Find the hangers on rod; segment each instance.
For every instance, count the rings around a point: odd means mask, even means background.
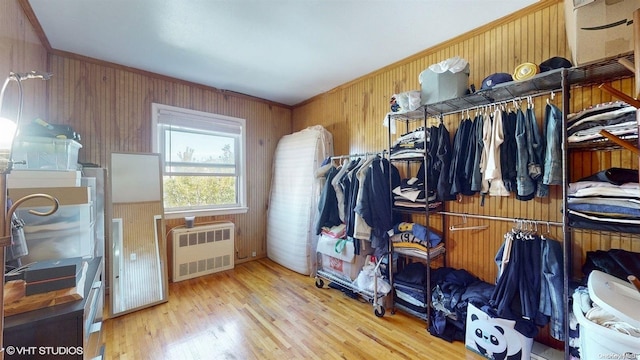
[[[518,239],[523,240],[533,240],[537,236],[539,236],[538,227],[539,221],[535,220],[521,219],[514,219],[514,224],[510,232]],[[551,223],[546,221],[549,231],[550,229]]]
[[[522,223],[525,219],[496,216],[493,216],[476,214],[472,214],[462,213],[443,211],[439,211],[438,214],[450,216],[453,216],[482,219],[488,220],[507,221],[513,223],[513,227],[515,230],[518,226],[522,227]],[[544,220],[527,220],[533,223],[545,223],[549,226],[562,226],[563,224],[559,222],[555,222]]]
[[[551,236],[551,231],[550,224],[547,220],[546,225],[546,232],[542,234],[540,234],[541,239],[545,240],[549,239],[550,234]]]
[[[520,219],[514,218],[513,221],[512,230],[510,231],[515,232],[516,232],[522,229],[522,219]]]
[[[517,98],[513,98],[515,99],[512,99],[511,103],[512,107],[512,111],[516,111],[518,107]]]
[[[528,230],[526,235],[527,235],[526,239],[529,240],[533,239],[534,237],[538,235],[538,228],[537,224],[539,224],[535,221],[529,221],[529,225]]]
[[[486,225],[470,226],[466,226],[467,218],[466,216],[463,216],[463,222],[460,224],[451,225],[449,228],[450,232],[451,231],[472,230],[483,230],[488,228],[490,226]]]
[[[343,155],[336,155],[331,157],[331,160],[349,159],[354,158],[365,157],[379,155],[383,156],[389,151],[385,149],[384,149],[378,152],[370,152],[358,153]]]
[[[551,101],[553,101],[555,96],[555,95],[554,91],[551,91],[550,96],[546,101],[548,105],[551,105]]]

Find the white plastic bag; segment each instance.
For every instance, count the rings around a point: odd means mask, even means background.
[[[408,91],[401,93],[393,95],[392,99],[395,99],[395,103],[399,106],[394,111],[392,107],[392,112],[404,112],[411,111],[415,110],[420,107],[421,103],[421,96],[420,91]]]
[[[439,74],[448,71],[452,73],[457,73],[461,71],[465,70],[468,63],[468,61],[458,56],[455,56],[446,60],[430,65],[428,69],[434,72]]]
[[[390,284],[385,280],[381,276],[379,269],[376,269],[376,265],[375,261],[370,260],[374,257],[368,257],[366,262],[362,269],[357,277],[354,282],[354,286],[359,289],[363,291],[367,291],[374,292],[374,286],[375,278],[377,275],[377,291],[378,295],[385,295],[390,292],[391,288]]]

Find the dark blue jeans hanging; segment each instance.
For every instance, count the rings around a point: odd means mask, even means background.
[[[546,318],[541,318],[539,313],[540,291],[540,284],[542,271],[541,262],[541,238],[535,234],[527,238],[523,232],[517,231],[511,235],[514,237],[508,262],[503,273],[498,279],[490,304],[495,307],[499,316],[508,319],[514,319],[526,318],[536,322],[545,322]]]

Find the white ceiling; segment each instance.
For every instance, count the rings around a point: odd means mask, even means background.
[[[357,78],[537,2],[535,0],[245,0],[28,0],[52,48],[213,87],[245,94],[288,105],[294,105]]]

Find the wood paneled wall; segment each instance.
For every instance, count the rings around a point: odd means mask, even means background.
[[[394,93],[420,89],[418,75],[430,65],[458,55],[470,62],[470,83],[479,88],[483,79],[490,74],[498,72],[512,73],[517,65],[526,62],[540,63],[554,55],[572,59],[565,35],[564,6],[562,1],[549,0],[536,3],[528,8],[360,78],[297,106],[293,112],[294,131],[313,124],[323,125],[334,134],[335,154],[360,153],[385,149],[388,145],[387,128],[383,126],[383,120],[389,109],[389,100]],[[489,225],[488,230],[445,232],[447,244],[447,265],[468,270],[485,281],[494,282],[497,274],[497,268],[493,259],[503,240],[503,234],[514,226],[512,222],[481,220],[468,218],[468,225]],[[550,197],[521,202],[513,197],[487,197],[484,206],[480,206],[480,196],[463,196],[460,201],[446,202],[446,210],[452,212],[562,222],[562,191],[560,186],[551,186]],[[638,168],[638,159],[625,149],[605,152],[571,153],[570,164],[572,181],[612,166]],[[640,238],[611,234],[593,234],[575,232],[572,264],[574,276],[579,276],[586,252],[596,249],[620,248],[640,252]],[[573,90],[571,97],[571,112],[578,111],[590,105],[615,100],[595,86]],[[463,218],[438,215],[432,215],[429,224],[439,230],[463,222]],[[633,96],[633,78],[612,82],[613,87]],[[453,137],[461,118],[461,114],[444,117],[445,124]],[[546,96],[534,99],[537,118],[541,126]],[[562,241],[563,235],[560,227],[548,226],[549,236]],[[560,95],[551,100],[561,108]],[[547,226],[539,226],[538,232],[547,232]],[[426,219],[414,216],[414,221],[422,222]]]
[[[231,219],[236,225],[237,262],[248,261],[253,250],[259,258],[266,255],[266,213],[273,154],[280,136],[314,125],[323,125],[333,134],[336,155],[385,149],[388,144],[387,128],[382,125],[392,94],[419,89],[418,76],[429,65],[457,55],[469,60],[471,67],[470,82],[478,88],[487,75],[497,72],[511,73],[517,65],[526,62],[539,63],[553,56],[571,58],[566,39],[563,2],[559,0],[543,0],[523,10],[343,85],[298,105],[294,109],[205,87],[54,51],[49,57],[19,7],[17,0],[0,1],[0,51],[0,72],[49,69],[55,76],[46,84],[37,81],[25,83],[25,119],[42,117],[51,122],[71,125],[81,133],[83,147],[80,152],[80,161],[105,165],[112,151],[151,152],[150,103],[156,102],[247,119],[248,131],[249,213],[213,218],[197,218],[196,223]],[[492,259],[502,241],[502,234],[513,225],[506,222],[469,219],[470,224],[488,224],[490,229],[476,232],[445,232],[448,242],[447,265],[466,269],[490,283],[495,279],[496,269]],[[480,207],[478,196],[463,198],[461,202],[447,202],[448,211],[555,221],[561,220],[561,190],[553,186],[550,198],[521,202],[512,198],[490,198]],[[571,180],[614,166],[638,168],[638,159],[622,149],[617,151],[572,153],[570,158]],[[578,275],[586,252],[596,249],[620,248],[640,252],[640,241],[635,237],[611,234],[576,233],[573,260],[574,275]],[[572,90],[571,111],[578,111],[587,106],[613,99],[595,86]],[[441,231],[462,219],[435,215],[430,224]],[[613,87],[633,96],[633,79],[612,82]],[[454,115],[443,119],[453,136],[461,117]],[[538,120],[542,120],[543,98],[537,98],[536,105]],[[550,227],[551,236],[562,240],[560,229]],[[182,220],[168,220],[168,228],[182,225]]]
[[[256,258],[266,256],[266,214],[271,176],[271,166],[277,142],[283,135],[291,133],[291,110],[287,107],[206,87],[78,57],[73,55],[56,53],[50,56],[51,71],[55,74],[50,82],[49,121],[53,123],[68,124],[81,134],[83,147],[79,154],[79,161],[108,166],[110,152],[151,152],[151,106],[153,102],[247,119],[247,195],[249,211],[245,214],[216,217],[198,217],[195,224],[217,220],[228,220],[234,222],[236,227],[236,263],[251,260],[251,252],[256,251]],[[170,245],[170,229],[184,224],[184,219],[167,219]]]
[[[293,122],[294,130],[318,123],[328,128],[334,134],[335,154],[357,153],[385,149],[388,144],[388,132],[382,121],[389,110],[389,100],[394,93],[420,89],[419,74],[431,64],[456,56],[466,59],[470,62],[470,84],[474,84],[478,90],[483,79],[490,74],[498,72],[512,73],[516,66],[524,62],[539,63],[553,56],[570,57],[565,37],[563,2],[547,1],[535,5],[445,43],[375,72],[307,102],[293,110]],[[475,231],[445,232],[447,237],[447,261],[450,266],[466,269],[490,283],[495,280],[497,269],[492,259],[503,241],[502,235],[514,224],[507,222],[469,219],[468,223],[472,225],[481,223],[490,225],[489,230]],[[480,196],[465,196],[458,202],[447,202],[446,211],[496,216],[561,221],[561,188],[553,187],[550,197],[523,202],[511,197],[487,197],[484,206],[480,206]],[[441,231],[450,225],[461,223],[463,219],[435,214],[430,220],[431,226]],[[443,119],[453,138],[462,115],[451,115]],[[543,99],[536,99],[538,120],[542,121]],[[561,238],[561,231],[554,227],[550,229],[554,237]],[[424,221],[418,216],[414,221]]]
[[[17,0],[0,1],[0,88],[10,72],[25,73],[33,70],[42,72],[47,71],[47,52],[24,13]],[[23,82],[24,100],[22,119],[28,120],[39,117],[46,117],[46,82],[35,79]],[[17,114],[18,100],[18,90],[16,82],[11,82],[7,88],[2,108],[2,116],[15,119]]]

